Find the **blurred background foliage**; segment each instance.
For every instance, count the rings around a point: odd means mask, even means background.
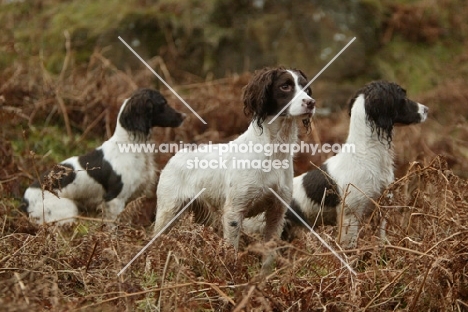
[[[135,57],[119,39],[124,40],[191,103],[210,122],[208,128],[192,120],[188,124],[190,131],[165,134],[164,139],[192,141],[226,141],[244,130],[248,123],[240,108],[240,93],[248,78],[242,75],[265,66],[283,66],[300,68],[311,78],[353,38],[358,38],[312,85],[319,107],[318,117],[342,118],[322,126],[319,133],[313,134],[315,141],[342,142],[346,136],[345,109],[348,98],[367,81],[378,79],[392,80],[403,86],[411,97],[430,107],[430,121],[424,124],[425,140],[416,147],[408,140],[399,151],[403,163],[416,159],[422,153],[432,156],[443,153],[456,173],[466,177],[468,154],[467,106],[468,94],[466,83],[468,71],[468,3],[463,0],[355,0],[349,1],[327,0],[192,0],[188,1],[168,0],[97,0],[67,1],[63,0],[1,1],[0,57],[0,113],[3,169],[30,157],[28,150],[42,156],[39,169],[72,154],[83,152],[112,134],[116,115],[122,99],[138,87],[150,86],[161,89],[168,98],[173,97],[150,71]],[[28,164],[13,166],[32,179]],[[175,103],[179,109],[186,109],[179,103]],[[321,162],[327,155],[313,161]],[[231,121],[234,115],[240,121]],[[231,85],[224,89],[223,83]]]
[[[98,49],[119,68],[140,68],[141,64],[118,39],[119,35],[145,59],[160,55],[174,77],[186,82],[188,76],[195,78],[219,77],[279,64],[292,67],[299,67],[312,76],[354,36],[358,39],[324,74],[322,78],[338,82],[382,78],[398,80],[412,91],[420,92],[439,84],[447,77],[448,65],[466,53],[468,26],[465,20],[468,5],[462,0],[381,1],[365,0],[341,1],[293,0],[209,0],[205,1],[149,0],[117,1],[91,0],[75,1],[40,0],[36,1],[12,1],[3,4],[0,16],[2,22],[0,67],[5,68],[16,62],[38,58],[51,73],[60,73],[66,55],[65,42],[69,36],[74,64],[87,64],[94,50]],[[457,70],[468,70],[457,66]]]
[[[468,0],[126,0],[0,0],[0,265],[0,306],[2,311],[68,310],[156,310],[161,300],[166,310],[195,311],[232,310],[231,300],[247,310],[426,311],[465,311],[468,303],[467,252],[467,210],[468,146],[468,22]],[[371,225],[366,227],[360,251],[348,257],[360,274],[351,277],[314,237],[305,235],[291,244],[281,245],[277,273],[266,285],[252,288],[251,278],[258,272],[263,244],[235,255],[210,227],[202,228],[188,221],[164,237],[134,263],[125,279],[116,279],[117,272],[149,241],[153,232],[142,229],[154,220],[155,199],[130,202],[116,230],[107,231],[100,222],[84,221],[68,228],[38,227],[16,209],[25,189],[39,174],[65,158],[88,151],[112,135],[121,103],[136,87],[157,87],[175,108],[189,115],[181,128],[155,129],[152,139],[155,143],[184,141],[192,143],[225,142],[244,132],[249,121],[242,111],[241,92],[256,68],[280,65],[299,68],[312,78],[354,37],[358,38],[312,85],[318,108],[310,134],[300,129],[300,139],[310,143],[342,143],[347,136],[349,119],[345,103],[356,90],[372,79],[393,80],[408,90],[409,97],[430,107],[429,118],[425,123],[395,130],[395,174],[398,182],[382,195],[379,212],[392,216],[386,231],[391,244],[380,246]],[[119,41],[119,35],[209,123],[204,125]],[[296,154],[294,168],[297,175],[321,163],[333,154]],[[172,155],[160,153],[154,155],[160,170]],[[333,246],[334,228],[321,229],[324,238]],[[247,246],[254,240],[243,235]],[[404,227],[397,220],[408,217]]]

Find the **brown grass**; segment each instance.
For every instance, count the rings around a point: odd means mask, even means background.
[[[381,244],[372,222],[365,227],[359,242],[359,249],[340,253],[351,263],[357,272],[355,277],[312,236],[305,232],[292,243],[275,242],[279,255],[274,272],[264,280],[259,277],[261,256],[266,251],[257,238],[243,235],[239,255],[222,240],[215,229],[194,224],[188,216],[166,235],[162,236],[118,278],[117,274],[152,237],[150,224],[155,205],[154,200],[140,199],[127,208],[128,218],[115,229],[106,228],[98,219],[85,219],[66,227],[32,225],[16,208],[25,186],[44,169],[53,165],[50,158],[32,153],[35,142],[28,137],[32,130],[51,123],[61,127],[71,149],[91,138],[103,140],[112,133],[118,108],[123,98],[138,86],[159,86],[147,69],[136,72],[124,72],[116,68],[96,51],[87,67],[74,68],[65,66],[62,74],[54,76],[32,62],[29,66],[17,64],[0,76],[0,121],[3,125],[0,146],[0,189],[4,195],[0,203],[0,305],[5,311],[40,310],[66,311],[71,310],[160,310],[274,311],[466,311],[468,307],[468,212],[468,183],[448,168],[455,168],[461,172],[467,162],[462,148],[450,156],[455,159],[436,157],[439,146],[462,123],[444,127],[431,120],[422,125],[396,130],[397,180],[379,199],[376,216],[388,218],[387,244]],[[214,81],[196,81],[189,77],[190,84],[177,86],[177,90],[209,124],[204,126],[192,115],[182,128],[157,130],[154,138],[156,142],[218,142],[232,139],[247,127],[248,120],[243,115],[240,101],[241,89],[249,79],[250,73]],[[327,118],[316,118],[311,135],[300,134],[307,142],[343,142],[346,137],[348,118],[344,112]],[[331,155],[298,155],[295,170],[300,173],[311,167],[309,161],[319,164]],[[334,241],[336,229],[327,226],[318,231],[330,245],[339,250]],[[186,110],[171,93],[164,91],[171,104],[181,111]],[[429,101],[437,101],[436,96],[448,96],[435,91],[419,96]],[[161,169],[171,155],[157,154],[156,159]],[[152,65],[171,78],[160,60],[154,59]],[[463,104],[465,94],[460,90],[460,101],[450,98],[458,110]],[[12,142],[24,142],[25,150],[14,150]],[[464,139],[464,130],[460,130],[457,137]],[[320,91],[314,95],[320,101]],[[318,83],[318,90],[326,87]]]
[[[229,311],[237,307],[239,311],[257,309],[268,311],[309,311],[325,309],[336,311],[363,310],[375,311],[390,310],[447,310],[462,311],[467,307],[468,289],[467,263],[468,259],[468,182],[455,177],[442,158],[437,158],[427,167],[414,163],[406,175],[395,182],[381,197],[378,211],[389,220],[387,231],[388,244],[381,245],[370,225],[365,230],[359,243],[360,249],[343,253],[358,272],[357,277],[351,274],[322,246],[309,234],[301,232],[301,237],[290,244],[277,241],[277,248],[280,254],[275,271],[264,280],[258,281],[261,255],[265,248],[255,238],[244,236],[242,250],[236,258],[233,248],[224,242],[213,229],[197,225],[187,218],[168,234],[161,237],[119,278],[116,273],[151,239],[151,232],[122,224],[115,230],[109,230],[98,222],[82,221],[68,227],[45,226],[37,227],[29,224],[25,217],[16,213],[11,205],[1,205],[0,274],[1,305],[12,310],[36,310],[40,309],[67,310],[150,309],[159,305],[165,310],[191,310],[208,309]],[[333,240],[336,229],[329,227],[320,231],[323,238],[338,249]]]

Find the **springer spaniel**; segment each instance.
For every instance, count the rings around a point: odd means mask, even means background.
[[[50,171],[45,173],[26,190],[21,208],[37,223],[57,221],[63,223],[73,222],[75,217],[79,214],[79,208],[96,207],[103,203],[103,214],[106,219],[114,222],[129,200],[146,193],[152,196],[152,184],[156,179],[153,155],[149,153],[125,153],[120,150],[119,144],[137,144],[146,143],[150,136],[152,127],[179,127],[183,121],[186,115],[176,111],[168,105],[166,99],[157,91],[150,89],[140,89],[133,93],[122,105],[118,115],[116,128],[113,136],[99,147],[85,155],[72,157],[62,162]]]
[[[376,81],[368,84],[358,91],[349,103],[350,123],[349,133],[346,143],[354,145],[355,149],[354,153],[341,152],[327,160],[320,168],[308,172],[294,178],[293,187],[293,199],[290,205],[311,227],[318,222],[330,225],[338,223],[340,227],[338,241],[346,248],[356,248],[360,224],[374,211],[374,206],[370,199],[376,199],[381,193],[394,179],[394,159],[392,143],[394,126],[420,123],[426,120],[428,113],[428,107],[408,99],[405,90],[395,83],[380,81]],[[285,226],[286,233],[293,226],[302,224],[289,210],[286,216],[288,221]]]
[[[225,144],[211,145],[211,151],[201,147],[190,151],[183,149],[171,158],[161,173],[157,190],[157,208],[154,233],[160,233],[202,189],[206,188],[190,207],[195,214],[195,218],[200,221],[218,210],[222,211],[223,234],[225,239],[237,249],[243,220],[264,212],[266,221],[264,239],[267,241],[281,234],[286,208],[269,188],[273,189],[278,194],[288,203],[291,199],[292,193],[293,171],[292,154],[288,152],[263,153],[244,149],[249,146],[254,147],[270,146],[274,144],[294,144],[297,139],[297,120],[302,119],[305,127],[310,127],[310,116],[315,112],[315,101],[311,96],[311,88],[303,89],[308,82],[305,76],[300,70],[289,70],[282,68],[266,68],[255,72],[253,77],[243,90],[244,112],[253,117],[248,129],[235,140]],[[196,162],[200,163],[204,162],[213,166],[205,169],[195,166]],[[280,116],[273,121],[274,117],[281,112]]]

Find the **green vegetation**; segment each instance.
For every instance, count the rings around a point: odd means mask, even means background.
[[[40,0],[0,4],[0,181],[0,306],[6,310],[83,310],[88,311],[127,310],[154,311],[158,305],[164,310],[203,311],[262,310],[285,311],[462,311],[468,308],[467,244],[468,204],[468,126],[466,78],[468,74],[468,7],[464,0],[334,1],[265,1],[263,8],[245,0],[178,1],[174,0],[91,1]],[[343,106],[350,94],[369,80],[384,79],[399,82],[411,96],[431,108],[429,118],[424,124],[395,131],[396,182],[378,200],[378,214],[388,218],[387,236],[391,244],[382,245],[372,222],[364,228],[357,251],[342,252],[358,274],[353,276],[312,236],[304,232],[293,243],[277,242],[278,257],[275,270],[266,280],[260,277],[260,259],[266,248],[257,237],[243,235],[239,254],[221,240],[217,228],[198,226],[188,217],[159,239],[119,278],[117,274],[151,238],[155,199],[140,199],[129,204],[118,226],[111,229],[100,222],[100,216],[90,215],[67,227],[33,225],[17,208],[25,188],[41,172],[72,155],[82,154],[97,146],[112,134],[121,101],[137,87],[159,87],[174,108],[186,109],[116,37],[121,36],[209,122],[206,126],[191,117],[178,129],[157,129],[152,139],[157,143],[172,141],[215,142],[231,140],[245,129],[249,121],[242,113],[241,93],[253,70],[263,66],[285,65],[303,69],[310,78],[354,35],[358,39],[313,85],[318,105],[339,107],[330,117],[315,117],[313,134],[300,137],[308,143],[344,141],[349,121]],[[324,160],[327,155],[297,155],[295,173],[301,173]],[[327,227],[316,230],[333,247],[336,228]],[[154,155],[161,170],[171,155]]]
[[[19,154],[26,150],[32,151],[39,157],[42,155],[48,158],[47,163],[57,163],[73,155],[81,155],[100,145],[99,140],[95,139],[93,140],[79,141],[80,137],[78,134],[74,135],[72,139],[63,133],[63,126],[57,126],[52,126],[40,128],[35,127],[28,130],[22,131],[19,129],[16,131],[27,133],[27,138],[20,139],[12,141],[13,149],[15,153]]]

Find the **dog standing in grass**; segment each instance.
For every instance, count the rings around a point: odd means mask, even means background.
[[[211,152],[199,149],[192,151],[182,150],[172,157],[161,173],[157,190],[158,203],[154,230],[155,234],[161,232],[186,205],[204,188],[204,192],[192,203],[191,208],[198,220],[221,209],[224,238],[237,249],[240,232],[244,219],[264,212],[266,225],[263,233],[265,242],[281,235],[286,207],[275,195],[270,188],[282,197],[284,201],[290,202],[292,194],[293,168],[293,155],[289,152],[276,152],[268,156],[261,152],[257,153],[252,151],[241,152],[241,146],[265,146],[269,144],[295,144],[298,137],[298,120],[302,120],[307,127],[315,110],[315,101],[311,96],[310,88],[303,90],[307,84],[307,79],[301,71],[281,68],[266,68],[256,72],[243,91],[244,111],[253,117],[248,129],[235,140],[225,144],[214,145]],[[238,160],[248,164],[276,164],[278,168],[238,168]],[[195,161],[213,164],[220,161],[219,166],[204,169],[193,167]],[[220,155],[221,150],[227,151]],[[279,114],[278,118],[270,123]]]
[[[102,204],[103,215],[106,220],[115,221],[117,217],[124,209],[127,202],[141,195],[146,194],[152,197],[153,184],[156,179],[155,166],[152,153],[134,152],[123,152],[119,146],[121,144],[143,144],[148,142],[153,127],[177,127],[181,125],[186,115],[176,111],[168,105],[166,100],[158,91],[150,89],[140,89],[135,92],[122,104],[117,119],[117,124],[113,136],[99,147],[85,155],[72,157],[62,162],[53,169],[45,173],[26,190],[21,207],[36,223],[51,222],[65,223],[72,222],[82,209],[95,208]]]
[[[293,199],[290,206],[311,226],[323,223],[332,225],[338,223],[339,227],[339,234],[338,241],[345,248],[356,248],[360,227],[375,209],[372,199],[376,200],[381,195],[382,191],[394,181],[394,156],[392,143],[394,127],[420,123],[426,120],[429,108],[408,98],[405,90],[395,83],[383,81],[375,81],[366,85],[355,93],[349,104],[350,123],[348,137],[346,141],[347,145],[354,145],[355,151],[350,153],[341,152],[327,160],[320,168],[308,172],[294,178]],[[286,231],[293,225],[303,225],[292,213],[288,212],[287,217]]]

